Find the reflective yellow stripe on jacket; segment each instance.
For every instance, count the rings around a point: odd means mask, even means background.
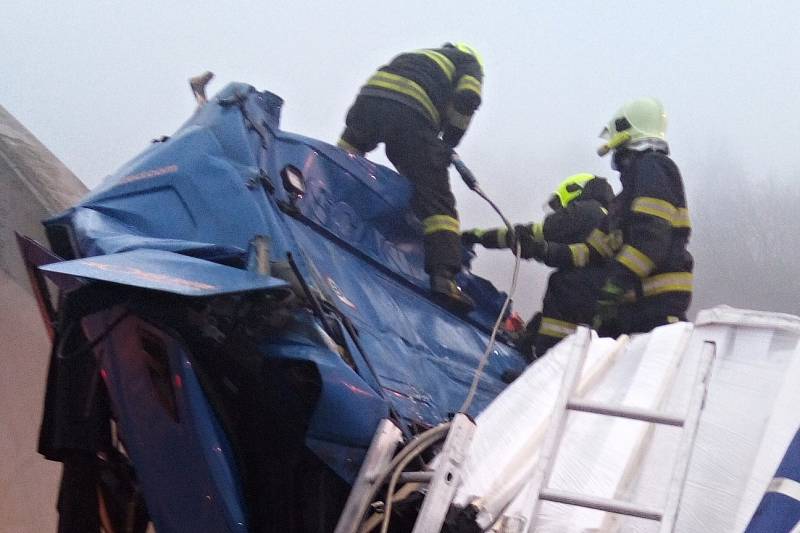
[[[673,220],[676,209],[671,203],[660,199],[649,197],[636,197],[631,204],[631,211],[646,214],[660,218],[671,224]]]
[[[503,248],[508,246],[507,237],[508,229],[504,227],[496,230],[496,244],[499,248]]]
[[[442,54],[433,50],[421,50],[414,53],[425,55],[437,64],[446,76],[451,83],[455,72],[455,66],[449,58]]]
[[[588,263],[589,257],[590,252],[588,246],[582,243],[580,244],[573,244],[569,245],[569,248],[572,258],[573,265],[576,267],[584,267]]]
[[[656,198],[642,196],[634,199],[631,205],[631,211],[657,217],[662,219],[669,223],[672,227],[679,228],[689,228],[690,224],[688,208],[678,208],[667,201]]]
[[[614,252],[610,243],[609,242],[609,236],[600,229],[594,229],[590,234],[586,241],[593,248],[604,258],[608,258],[613,256]]]
[[[469,75],[463,75],[458,81],[456,88],[456,92],[467,91],[471,91],[475,93],[480,97],[482,93],[482,89],[481,82],[474,77]]]
[[[655,267],[655,265],[652,260],[646,255],[633,246],[626,244],[622,248],[616,258],[616,260],[623,264],[640,278],[646,278]]]
[[[423,231],[425,235],[429,235],[433,233],[444,231],[452,232],[458,234],[460,233],[460,227],[459,220],[453,217],[446,215],[434,215],[426,218],[422,221],[423,225]]]
[[[673,227],[678,228],[690,228],[691,224],[688,209],[686,208],[677,208],[676,213],[673,219]]]
[[[531,232],[535,241],[544,241],[543,228],[543,223],[539,222],[531,224]]]
[[[433,104],[430,98],[421,86],[408,78],[387,72],[379,71],[367,81],[366,86],[375,87],[390,90],[408,96],[420,103],[437,127],[440,123],[440,117],[439,113]]]
[[[693,275],[688,272],[671,272],[667,273],[659,274],[647,278],[642,281],[642,291],[645,296],[653,296],[669,292],[692,292],[693,282]]]
[[[538,330],[538,334],[559,338],[564,338],[576,331],[577,325],[569,322],[548,317],[542,317],[540,325]]]

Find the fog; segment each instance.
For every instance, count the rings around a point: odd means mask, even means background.
[[[0,102],[91,187],[145,147],[150,139],[173,132],[195,108],[185,79],[208,69],[218,74],[210,93],[235,80],[275,92],[285,99],[283,128],[333,142],[342,128],[344,115],[360,85],[379,66],[401,51],[463,40],[482,51],[487,69],[483,103],[459,150],[488,193],[515,222],[542,218],[541,206],[560,179],[582,170],[606,176],[620,188],[607,159],[596,157],[597,134],[618,106],[631,97],[651,95],[664,101],[670,120],[668,134],[674,159],[683,172],[694,229],[690,249],[696,258],[695,310],[717,304],[800,313],[794,211],[800,199],[799,61],[800,7],[794,2],[557,2],[233,2],[42,3],[6,0],[0,25]],[[515,301],[524,316],[538,308],[548,269],[526,263]],[[498,219],[452,175],[463,227],[497,225]],[[482,251],[475,269],[507,288],[512,267],[510,253]]]

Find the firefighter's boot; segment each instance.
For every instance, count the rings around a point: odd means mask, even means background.
[[[462,290],[457,284],[455,280],[455,274],[450,268],[435,268],[430,275],[430,287],[435,299],[442,305],[454,312],[466,314],[474,309],[475,305],[474,301],[467,295]]]

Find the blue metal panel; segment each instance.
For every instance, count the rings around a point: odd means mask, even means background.
[[[378,423],[389,415],[387,402],[360,376],[348,366],[338,354],[310,343],[309,339],[285,336],[281,342],[265,344],[261,349],[270,358],[310,361],[316,365],[322,381],[321,395],[312,416],[306,444],[322,458],[329,460],[329,466],[346,481],[351,481],[356,477],[361,460],[370,443]],[[300,320],[309,321],[309,316]]]
[[[128,318],[120,324],[105,345],[101,372],[106,382],[126,449],[136,467],[138,478],[142,484],[149,513],[159,532],[205,531],[243,533],[247,531],[244,512],[232,455],[227,441],[201,389],[192,365],[182,345],[164,333],[134,318]],[[149,363],[151,357],[140,341],[143,331],[165,347],[168,358],[168,374],[174,393],[174,417],[164,405],[153,382],[153,370]],[[102,320],[93,319],[95,329],[103,329]]]
[[[359,327],[361,345],[378,374],[378,378],[398,412],[409,420],[426,424],[435,424],[457,410],[463,401],[479,357],[488,341],[488,335],[469,323],[441,309],[416,290],[410,290],[403,281],[377,271],[367,262],[345,252],[330,241],[319,239],[313,230],[299,223],[293,231],[320,279],[319,287],[330,295],[329,300],[340,302],[339,309]],[[515,351],[502,344],[498,344],[476,398],[473,413],[477,412],[505,386],[499,378],[505,370],[521,368],[522,360]]]
[[[285,289],[289,286],[285,281],[275,278],[254,273],[167,251],[143,249],[133,251],[62,262],[43,266],[42,270],[131,286],[189,296],[211,296],[259,290],[274,290]]]
[[[746,533],[787,533],[793,530],[800,522],[800,431],[798,431],[789,446],[784,457],[775,474],[775,478],[768,491],[764,495],[750,523],[746,529]],[[783,487],[791,487],[788,491]]]

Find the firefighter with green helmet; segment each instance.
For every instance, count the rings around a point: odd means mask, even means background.
[[[597,302],[594,324],[601,335],[615,336],[621,333],[646,332],[658,326],[687,319],[686,315],[691,301],[693,260],[687,249],[691,227],[682,177],[676,165],[669,156],[669,147],[665,136],[667,121],[663,105],[654,98],[642,98],[625,103],[614,115],[601,134],[607,142],[597,150],[601,157],[612,152],[612,168],[619,171],[622,190],[611,205],[609,221],[614,252],[609,257],[608,273]]]
[[[515,226],[513,236],[505,228],[486,230],[470,230],[462,234],[462,241],[467,245],[480,244],[487,248],[514,248],[514,238],[519,239],[522,258],[537,260],[556,269],[549,277],[541,311],[530,320],[518,344],[521,351],[530,360],[541,355],[575,330],[578,324],[591,322],[599,289],[605,279],[605,259],[607,255],[607,209],[614,197],[613,190],[605,178],[586,173],[571,176],[560,183],[547,205],[554,211],[541,222]]]
[[[405,175],[414,185],[411,207],[422,223],[424,236],[425,270],[430,276],[431,291],[442,303],[453,310],[464,312],[474,308],[474,303],[455,283],[455,275],[461,268],[460,226],[448,174],[452,150],[460,141],[481,101],[483,66],[480,55],[466,43],[446,44],[440,48],[420,50],[399,54],[367,80],[346,116],[346,127],[337,145],[353,154],[362,155],[375,149],[379,143],[384,143],[387,157],[401,174]]]

